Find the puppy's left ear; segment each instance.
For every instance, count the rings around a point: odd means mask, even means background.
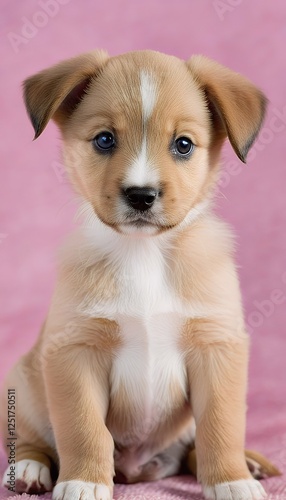
[[[213,61],[203,56],[194,56],[186,63],[192,75],[205,95],[213,119],[214,132],[228,137],[231,144],[238,157],[245,163],[248,152],[256,138],[261,127],[266,110],[267,100],[263,93],[244,77]]]

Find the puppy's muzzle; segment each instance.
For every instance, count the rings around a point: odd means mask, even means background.
[[[136,210],[141,211],[146,211],[150,209],[153,205],[155,201],[159,194],[159,193],[156,189],[149,187],[131,187],[124,190],[123,193],[126,201],[129,206]]]

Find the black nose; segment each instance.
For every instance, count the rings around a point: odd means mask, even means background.
[[[130,206],[135,209],[141,211],[145,211],[151,208],[154,203],[158,193],[156,189],[148,187],[131,187],[124,190],[124,193],[127,199]]]

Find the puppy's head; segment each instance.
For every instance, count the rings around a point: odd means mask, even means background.
[[[262,123],[267,100],[258,89],[242,76],[202,56],[194,56],[187,62],[152,51],[136,52],[110,58],[105,52],[95,51],[58,64],[31,77],[24,82],[24,93],[26,105],[37,137],[41,134],[50,119],[54,119],[60,128],[64,139],[64,155],[70,177],[77,190],[92,206],[99,219],[119,232],[154,235],[192,219],[207,198],[216,177],[220,150],[224,140],[227,136],[237,156],[244,161]]]

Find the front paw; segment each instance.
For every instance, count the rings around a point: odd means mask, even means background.
[[[203,491],[204,495],[207,500],[261,500],[267,497],[264,489],[261,484],[257,480],[253,479],[244,479],[231,482],[220,483],[213,486],[203,486]]]
[[[52,499],[55,500],[112,500],[112,490],[107,485],[90,482],[86,482],[77,480],[71,480],[58,483],[55,487],[53,491]]]
[[[48,467],[42,463],[31,459],[23,459],[16,463],[14,467],[15,472],[13,476],[15,479],[15,483],[14,487],[16,492],[19,493],[41,494],[52,490],[52,481]],[[3,477],[2,485],[11,490],[11,465],[6,470]]]

